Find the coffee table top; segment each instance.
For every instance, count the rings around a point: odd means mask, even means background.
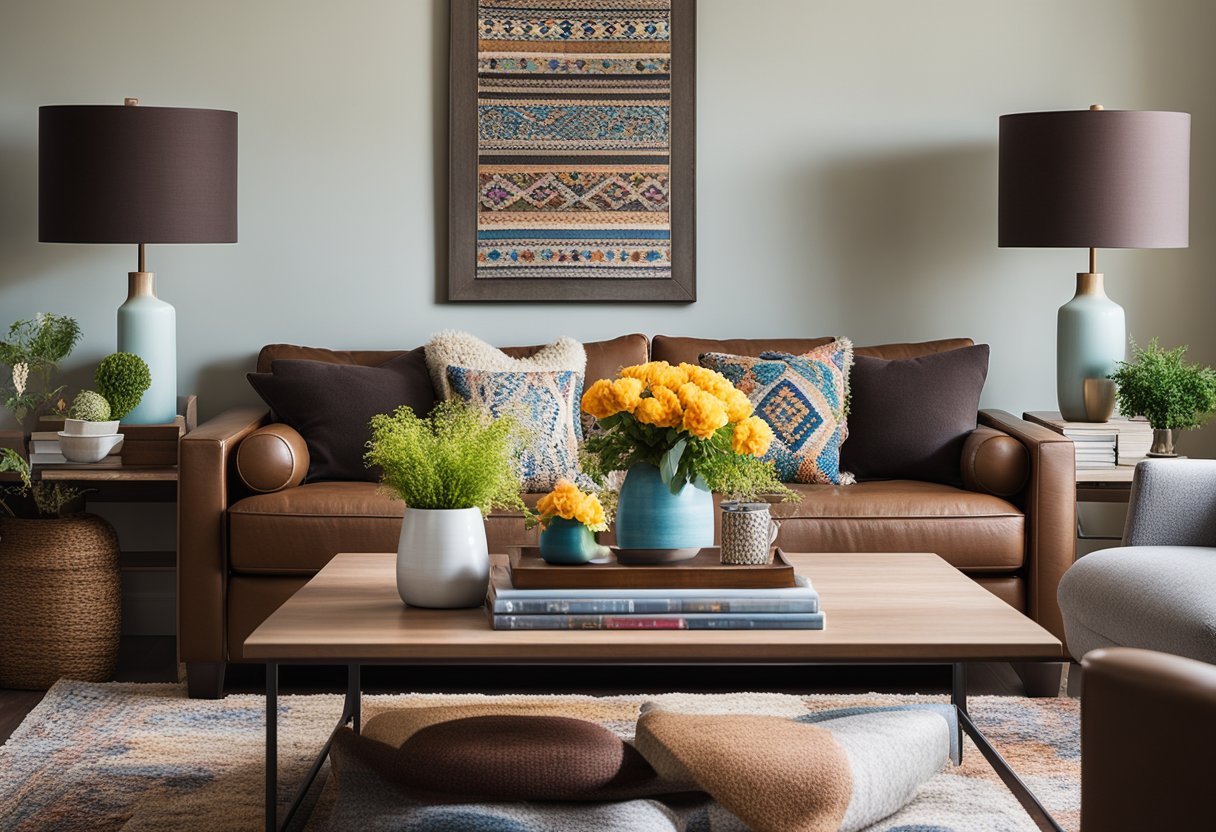
[[[799,573],[808,576],[819,593],[827,621],[826,630],[724,631],[720,630],[492,631],[486,609],[435,610],[407,607],[398,598],[395,582],[395,553],[339,554],[244,641],[245,658],[288,663],[493,663],[497,662],[558,663],[632,662],[653,663],[741,662],[847,663],[1057,660],[1063,656],[1062,644],[1055,637],[932,553],[854,553],[786,554]],[[505,568],[505,556],[494,555],[494,569]]]

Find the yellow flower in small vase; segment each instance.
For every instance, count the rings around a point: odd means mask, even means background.
[[[552,491],[541,498],[537,504],[542,530],[540,537],[540,555],[547,563],[573,565],[585,563],[605,553],[606,547],[602,547],[595,541],[595,533],[608,529],[606,514],[602,504],[596,495],[583,492],[572,481],[561,479]]]

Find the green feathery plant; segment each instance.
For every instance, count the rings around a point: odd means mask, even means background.
[[[495,419],[460,400],[439,403],[427,418],[418,417],[409,406],[401,406],[393,414],[378,414],[371,419],[372,439],[367,443],[366,464],[380,467],[382,483],[409,507],[419,509],[459,509],[477,507],[484,515],[497,508],[511,508],[527,513],[520,495],[522,485],[514,462],[521,443],[519,422],[508,417]]]
[[[138,406],[144,394],[151,384],[151,378],[149,368],[142,358],[132,353],[116,352],[103,359],[99,364],[95,373],[95,382],[98,390],[110,405],[110,418],[120,420]]]
[[[779,480],[773,463],[745,454],[738,454],[731,448],[733,425],[704,439],[683,435],[674,428],[660,428],[618,415],[598,420],[607,429],[586,439],[580,461],[584,472],[597,482],[605,482],[613,471],[627,470],[639,461],[655,465],[675,494],[688,481],[699,489],[715,491],[732,500],[754,500],[764,495],[787,502],[798,502],[799,495]]]
[[[58,399],[64,387],[51,387],[51,378],[59,363],[69,355],[81,337],[80,325],[73,318],[40,312],[33,320],[18,320],[9,327],[6,338],[0,341],[0,363],[9,369],[0,380],[0,389],[4,396],[4,405],[12,412],[18,423],[24,425],[28,417],[36,415],[45,405]]]
[[[32,516],[37,519],[57,518],[63,516],[66,509],[84,494],[84,490],[57,482],[32,482],[30,464],[12,448],[2,448],[0,452],[0,473],[10,472],[18,474],[20,485],[0,485],[0,510],[12,517],[17,517],[20,504],[10,505],[9,500],[20,500],[28,496],[32,499]]]
[[[1131,342],[1134,362],[1120,362],[1115,372],[1109,376],[1118,386],[1118,406],[1124,416],[1144,415],[1154,429],[1186,429],[1198,427],[1216,410],[1216,371],[1209,367],[1184,361],[1187,345],[1168,350],[1162,349],[1155,337],[1144,349]]]

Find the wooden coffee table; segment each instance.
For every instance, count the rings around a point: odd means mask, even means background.
[[[339,554],[244,641],[244,656],[266,662],[266,830],[276,830],[289,824],[329,752],[328,741],[280,823],[277,818],[277,717],[278,669],[280,664],[345,664],[349,672],[346,702],[335,731],[350,723],[360,730],[360,668],[367,664],[536,664],[569,663],[641,664],[646,663],[947,664],[953,667],[952,700],[958,711],[960,728],[969,735],[1042,830],[1061,829],[966,715],[966,666],[967,662],[1062,660],[1062,642],[932,553],[788,554],[798,573],[811,578],[828,621],[824,630],[726,631],[722,630],[492,631],[485,609],[431,610],[404,606],[395,587],[395,553]],[[493,556],[496,568],[505,568],[505,556]]]

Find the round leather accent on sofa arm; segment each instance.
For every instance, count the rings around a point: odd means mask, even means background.
[[[303,482],[310,463],[310,456],[304,439],[296,430],[283,423],[274,423],[258,429],[244,439],[237,450],[236,463],[238,474],[247,487],[256,492],[265,493],[273,492],[296,486]]]
[[[961,473],[965,487],[969,490],[1005,497],[1013,496],[1023,490],[1029,475],[1029,457],[1026,449],[1021,442],[1006,433],[987,427],[979,427],[970,433],[964,443],[961,464]]]

